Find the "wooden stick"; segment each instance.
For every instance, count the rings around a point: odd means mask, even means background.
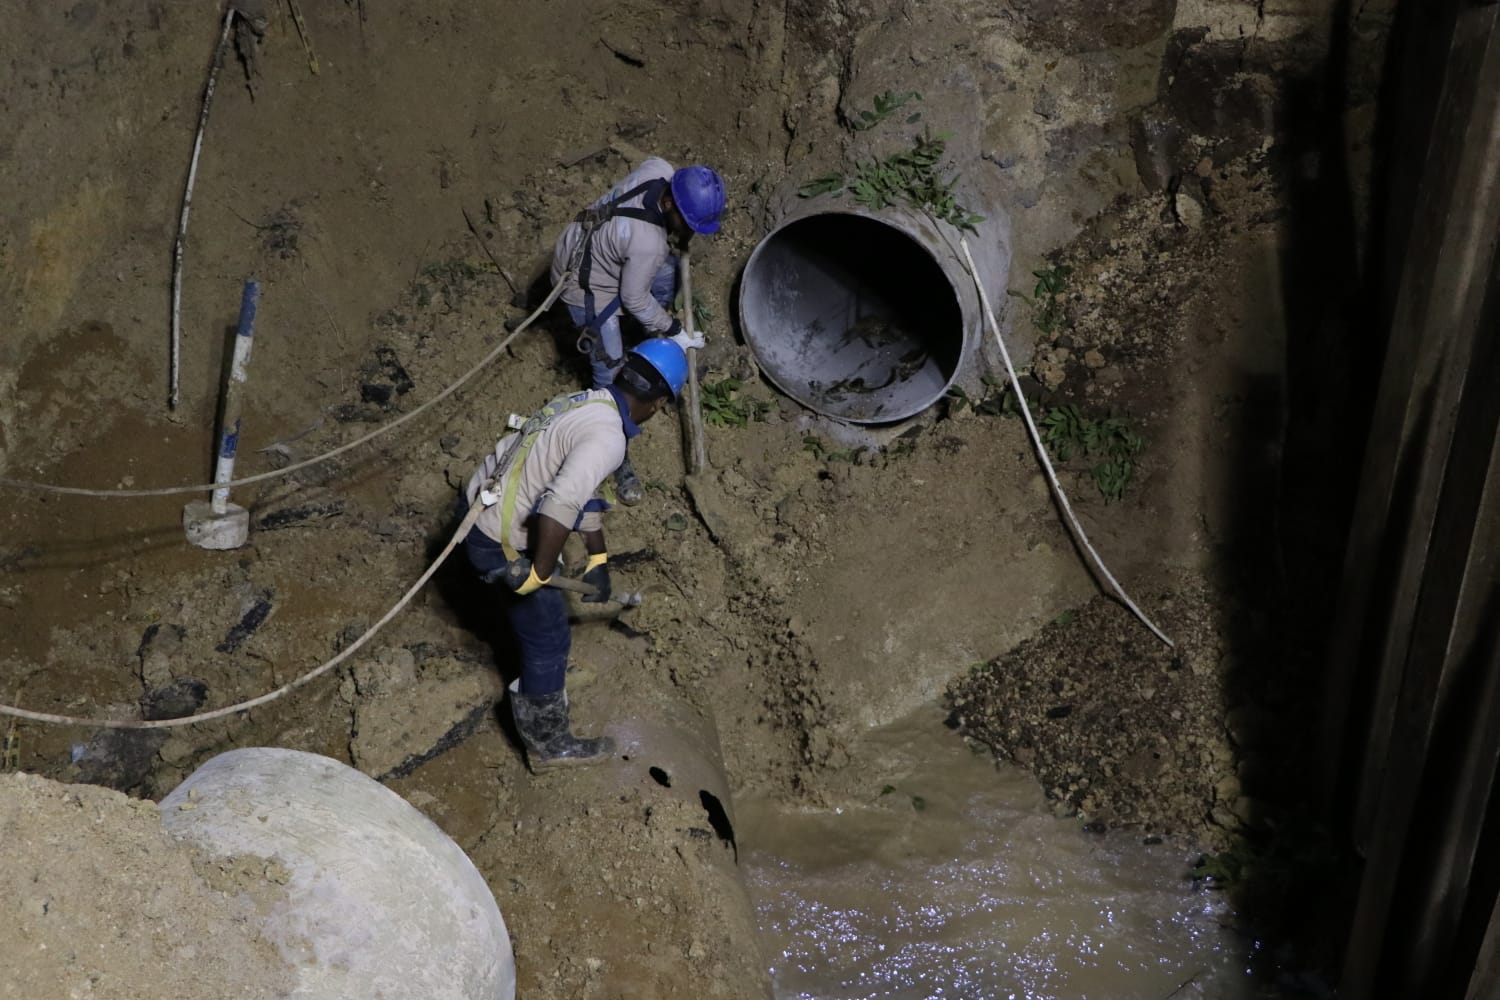
[[[694,473],[702,472],[707,464],[707,460],[701,411],[698,374],[696,361],[697,348],[687,350],[689,388],[690,422],[692,429],[692,464]],[[695,334],[690,258],[689,254],[685,252],[680,256],[679,267],[683,288],[684,313],[683,324],[690,338]]]
[[[492,251],[487,241],[474,223],[466,209],[461,207],[465,219],[469,229],[480,243],[482,247],[502,277],[510,287],[514,295],[521,295],[520,290]]]
[[[205,88],[180,216],[179,229],[174,249],[169,386],[169,409],[176,410],[179,398],[180,334],[180,308],[183,256],[192,196],[201,149],[218,73],[222,64],[236,10],[232,3],[226,7],[220,38],[215,50]]]
[[[312,74],[319,75],[319,65],[310,40],[310,35],[296,0],[286,0],[292,16]]]

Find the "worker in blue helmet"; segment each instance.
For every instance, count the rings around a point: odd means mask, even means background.
[[[649,158],[568,224],[556,243],[551,269],[552,284],[563,283],[561,297],[579,331],[578,346],[589,358],[595,390],[609,386],[624,360],[624,339],[621,328],[622,314],[632,318],[647,337],[672,338],[683,349],[703,347],[703,331],[689,338],[681,322],[668,311],[675,299],[677,258],[672,246],[684,247],[693,234],[717,233],[726,203],[725,187],[719,173],[699,164],[676,169],[664,159]],[[641,500],[642,486],[627,457],[615,477],[620,501],[631,505]]]
[[[580,534],[588,559],[581,579],[596,588],[584,601],[607,602],[612,591],[601,515],[609,508],[607,481],[625,457],[627,442],[655,412],[679,395],[688,373],[685,350],[669,338],[652,338],[630,351],[608,387],[558,396],[502,437],[465,485],[466,507],[483,506],[464,541],[469,562],[484,582],[496,585],[521,654],[520,675],[509,687],[513,717],[533,772],[560,766],[594,763],[610,758],[614,745],[609,738],[580,738],[572,734],[565,683],[572,636],[563,591],[545,586],[557,570],[564,543],[573,532]]]

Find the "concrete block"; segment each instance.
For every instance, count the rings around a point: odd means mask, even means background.
[[[229,550],[243,546],[248,539],[249,527],[249,515],[246,509],[232,503],[227,504],[227,510],[222,514],[215,513],[209,501],[193,501],[186,505],[183,515],[183,524],[187,540],[198,547],[213,550]]]

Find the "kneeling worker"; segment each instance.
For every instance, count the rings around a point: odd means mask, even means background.
[[[521,651],[521,677],[510,685],[512,713],[533,772],[553,767],[601,762],[614,752],[610,738],[578,738],[571,733],[565,683],[572,635],[563,591],[544,586],[553,575],[566,539],[577,530],[589,556],[583,580],[597,587],[596,594],[583,600],[608,601],[610,584],[601,512],[609,508],[600,488],[624,458],[627,442],[658,409],[677,397],[687,376],[686,352],[669,338],[652,338],[630,351],[610,386],[553,398],[514,433],[504,436],[467,483],[466,497],[471,508],[477,500],[485,505],[464,543],[471,565],[486,583],[502,584],[505,610]]]

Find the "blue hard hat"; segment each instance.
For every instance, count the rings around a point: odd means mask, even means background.
[[[720,227],[719,219],[726,206],[725,187],[719,174],[710,168],[698,164],[677,169],[671,177],[670,188],[674,202],[688,225],[694,232],[707,235],[717,232]]]
[[[662,337],[656,337],[645,340],[631,349],[629,353],[641,357],[661,376],[668,386],[674,399],[679,397],[688,375],[688,363],[685,352],[681,346],[671,339]]]

